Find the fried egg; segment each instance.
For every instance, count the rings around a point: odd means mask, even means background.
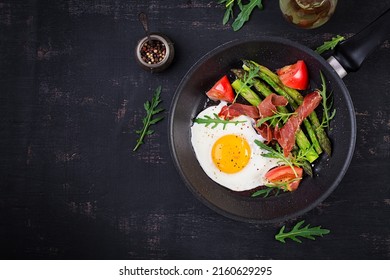
[[[215,182],[225,187],[234,191],[246,191],[263,185],[267,182],[264,176],[267,171],[278,165],[277,159],[267,158],[261,155],[266,152],[254,143],[256,139],[263,142],[265,139],[257,133],[253,127],[255,121],[251,118],[243,115],[232,119],[236,123],[220,124],[211,124],[207,126],[203,123],[194,122],[191,128],[191,143],[197,159],[204,172]],[[196,118],[202,119],[209,118],[215,118],[215,114],[218,114],[226,103],[222,102],[215,106],[211,106],[200,112]]]

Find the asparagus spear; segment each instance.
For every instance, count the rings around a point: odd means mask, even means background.
[[[258,76],[271,86],[277,93],[285,97],[288,101],[291,106],[294,110],[298,108],[299,105],[297,103],[284,89],[282,85],[280,85],[280,81],[276,74],[272,73],[271,77],[265,73],[261,69],[267,68],[251,61],[244,60],[244,69],[250,69],[254,67],[258,67],[259,71]],[[314,148],[318,154],[322,154],[322,149],[316,134],[315,130],[310,122],[306,118],[303,122],[306,129],[310,139],[312,141]],[[268,70],[267,73],[271,70]],[[303,96],[302,99],[303,101]]]
[[[256,106],[260,104],[261,100],[259,96],[247,85],[245,83],[238,79],[237,79],[231,84],[236,93],[240,95],[250,103],[251,105]]]
[[[315,111],[313,111],[309,116],[309,121],[310,119],[312,125],[315,129],[314,130],[321,146],[324,151],[329,155],[331,155],[331,144],[329,139],[324,129],[321,125],[317,115]],[[296,101],[298,105],[302,104],[303,100],[302,96],[297,90],[287,87],[283,85],[283,89]]]
[[[321,146],[325,151],[328,155],[331,155],[331,144],[329,139],[325,131],[321,125],[316,112],[312,112],[309,116],[312,125],[314,126],[314,130]],[[255,64],[259,69],[261,71],[270,77],[277,82],[279,86],[286,91],[289,96],[299,105],[303,103],[303,97],[300,92],[294,89],[288,87],[282,84],[277,74],[273,72],[266,67]]]
[[[294,100],[299,106],[303,101],[303,97],[300,92],[294,89],[288,87],[282,84],[277,74],[276,74],[266,67],[259,64],[253,61],[244,60],[244,64],[248,67],[255,67],[259,68],[259,71],[265,74],[271,79],[291,97],[291,100]],[[321,125],[316,112],[312,112],[309,117],[311,124],[314,128],[314,132],[318,139],[319,144],[324,151],[329,155],[331,155],[331,143],[324,129]]]

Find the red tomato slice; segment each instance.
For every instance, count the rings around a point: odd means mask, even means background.
[[[279,166],[272,169],[268,171],[265,175],[265,177],[269,182],[274,183],[280,183],[292,181],[287,186],[288,190],[292,191],[298,188],[301,179],[303,175],[303,169],[299,167],[294,167],[293,166],[294,170],[289,166],[288,166],[282,165],[284,166]],[[293,179],[298,179],[296,180]]]
[[[304,90],[308,88],[309,81],[308,72],[307,66],[303,60],[298,60],[295,64],[284,66],[283,68],[279,69],[276,71],[282,83],[286,86],[291,88],[300,90]]]
[[[225,75],[217,82],[214,85],[206,94],[211,100],[218,101],[218,100],[230,102],[230,103],[234,101],[234,92],[231,85],[229,80],[228,79],[227,75]]]

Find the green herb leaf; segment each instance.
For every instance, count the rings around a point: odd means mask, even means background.
[[[284,226],[280,229],[279,233],[275,235],[275,239],[283,243],[286,243],[285,239],[289,238],[294,241],[300,243],[302,243],[302,241],[296,237],[300,237],[305,238],[312,240],[315,240],[315,236],[318,236],[323,237],[323,235],[330,233],[330,230],[326,229],[322,229],[321,226],[314,227],[310,227],[310,224],[307,225],[303,227],[301,227],[304,223],[306,221],[302,220],[296,224],[290,232],[285,232],[285,226]]]
[[[163,108],[159,108],[155,110],[154,109],[152,113],[154,114],[154,115],[159,113],[165,110]]]
[[[320,125],[320,128],[325,128],[329,127],[330,123],[330,121],[334,118],[336,113],[336,109],[332,109],[333,104],[333,100],[328,100],[331,95],[331,93],[328,97],[327,92],[326,82],[321,70],[320,73],[322,85],[322,89],[319,92],[320,96],[321,94],[322,99],[321,103],[323,108],[323,112],[322,121]]]
[[[237,31],[242,28],[243,25],[249,20],[250,16],[255,8],[256,6],[260,9],[264,8],[263,7],[262,4],[262,0],[250,0],[248,4],[242,5],[241,1],[239,1],[241,11],[233,22],[232,27],[234,31]]]
[[[250,89],[253,85],[255,81],[254,79],[257,77],[258,77],[259,67],[255,67],[250,69],[248,70],[250,71],[245,71],[244,77],[241,79],[242,83],[242,86],[238,89],[240,90],[236,90],[236,95],[232,103],[235,103],[239,95],[245,90]]]
[[[240,123],[244,123],[247,121],[236,121],[221,119],[218,115],[214,113],[214,118],[211,117],[207,115],[204,116],[204,118],[197,118],[193,121],[196,123],[201,124],[205,124],[206,127],[210,125],[210,124],[214,124],[213,125],[211,128],[213,129],[219,125],[220,124],[224,125],[223,126],[223,129],[225,129],[227,124],[232,124],[237,125]]]
[[[150,120],[149,124],[151,124],[149,125],[155,124],[163,119],[165,117],[160,116],[162,117],[158,117],[154,119]]]
[[[326,51],[332,49],[333,49],[342,41],[346,39],[342,36],[340,35],[336,35],[338,36],[334,37],[329,41],[325,41],[321,46],[317,47],[315,51],[319,54],[321,54]]]
[[[226,10],[223,19],[223,25],[227,24],[227,22],[231,19],[229,18],[233,18],[234,16],[233,12],[234,0],[222,0],[218,2],[221,3],[219,4],[226,3],[225,6]]]
[[[143,127],[141,130],[136,130],[136,133],[140,136],[137,140],[136,146],[134,147],[133,151],[135,151],[143,144],[143,140],[146,135],[150,135],[154,133],[154,130],[150,130],[150,126],[157,123],[163,119],[165,117],[161,116],[159,117],[155,117],[155,115],[163,111],[165,109],[161,108],[157,108],[158,106],[162,101],[160,98],[161,90],[161,86],[160,86],[158,87],[157,87],[151,101],[146,101],[144,104],[144,108],[146,112],[146,116],[142,119]]]
[[[217,2],[220,4],[224,4],[225,6],[225,11],[224,16],[222,21],[224,25],[228,23],[230,19],[234,19],[233,24],[232,22],[232,27],[234,31],[237,31],[242,28],[243,25],[249,20],[250,16],[255,8],[258,7],[259,9],[263,9],[262,0],[249,0],[247,4],[242,4],[242,0],[221,0]],[[235,20],[234,17],[234,8],[237,7],[240,11]]]
[[[287,183],[285,184],[283,184],[283,186],[280,184],[266,184],[264,189],[261,189],[255,192],[250,196],[252,197],[256,197],[261,196],[264,198],[265,198],[271,195],[271,193],[275,196],[279,195],[280,191],[283,190],[284,192],[288,191],[287,188]],[[272,191],[275,191],[273,194]]]
[[[266,188],[259,190],[255,192],[251,195],[251,197],[255,197],[262,196],[264,198],[268,197],[272,191],[274,189],[270,188]]]
[[[275,126],[280,123],[285,124],[289,118],[290,117],[297,114],[296,112],[290,113],[285,113],[277,111],[272,115],[272,116],[259,119],[256,124],[257,127],[259,127],[266,122],[270,122],[272,126]]]

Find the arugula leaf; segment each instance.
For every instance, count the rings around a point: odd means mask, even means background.
[[[274,126],[275,126],[281,122],[283,124],[285,124],[289,118],[290,117],[297,114],[296,112],[290,113],[285,113],[277,111],[273,113],[275,114],[273,116],[267,117],[262,118],[257,121],[256,126],[259,127],[266,122],[270,121],[271,125]]]
[[[334,49],[336,46],[337,44],[346,39],[342,36],[340,35],[336,35],[338,36],[334,37],[329,41],[325,41],[321,46],[317,47],[315,51],[319,54],[321,54],[326,51],[332,49]]]
[[[255,7],[259,7],[257,8],[261,9],[263,8],[262,4],[262,0],[250,0],[250,2],[248,4],[244,5],[241,4],[241,1],[238,2],[242,5],[240,5],[241,12],[240,12],[235,20],[232,25],[232,27],[234,31],[239,31],[237,30],[241,29],[245,22],[247,22],[249,20],[250,16],[255,8]]]
[[[255,197],[262,196],[264,198],[268,197],[272,191],[274,189],[270,188],[266,188],[259,190],[255,192],[251,195],[251,197]]]
[[[227,124],[232,124],[237,125],[240,123],[244,123],[247,121],[233,121],[222,119],[215,113],[214,114],[214,118],[211,117],[207,115],[204,116],[204,118],[197,118],[193,121],[196,123],[201,124],[205,124],[206,127],[210,125],[210,124],[214,124],[211,128],[213,129],[219,125],[217,124],[221,124],[223,125],[223,129],[225,129]]]
[[[322,89],[319,92],[322,98],[321,104],[322,102],[323,112],[322,121],[320,125],[320,127],[324,128],[329,127],[330,121],[334,118],[336,113],[336,109],[331,110],[331,109],[333,105],[333,100],[331,100],[327,99],[331,96],[331,93],[328,97],[327,92],[326,82],[321,70],[320,73],[322,85]]]
[[[258,190],[251,195],[251,197],[263,196],[261,197],[265,198],[269,196],[274,189],[276,191],[272,194],[275,196],[279,195],[279,194],[281,190],[285,192],[289,191],[288,190],[287,185],[295,180],[292,180],[287,182],[273,183],[265,184],[265,186],[266,188]],[[299,181],[302,178],[298,178]]]
[[[280,229],[279,233],[275,235],[275,239],[283,243],[286,243],[285,238],[289,238],[294,241],[300,243],[302,243],[302,241],[296,237],[300,237],[305,238],[312,240],[315,240],[315,236],[318,236],[323,237],[323,235],[330,233],[330,230],[326,229],[322,229],[321,226],[314,227],[310,227],[310,223],[304,227],[300,227],[305,223],[304,219],[296,224],[290,232],[285,232],[285,226],[284,226]]]
[[[160,96],[161,92],[161,86],[160,86],[156,88],[156,89],[151,101],[146,101],[144,104],[144,108],[146,112],[146,116],[142,119],[143,124],[143,128],[140,130],[136,130],[136,133],[140,136],[137,140],[136,146],[134,147],[133,151],[135,151],[143,144],[143,140],[145,136],[150,135],[154,133],[154,130],[150,130],[150,126],[155,124],[159,122],[164,118],[163,116],[155,117],[155,115],[165,110],[162,108],[158,108],[158,106],[161,102]]]
[[[226,10],[223,19],[223,25],[227,24],[227,23],[230,19],[234,17],[233,10],[233,8],[235,0],[221,0],[218,2],[219,4],[226,3],[225,6]]]
[[[244,76],[242,80],[243,85],[241,86],[239,90],[236,91],[236,95],[232,103],[235,103],[239,95],[246,89],[251,88],[254,83],[254,78],[258,77],[259,67],[256,66],[256,67],[250,69],[248,73],[246,70]]]
[[[232,22],[232,27],[234,31],[237,31],[242,28],[243,25],[249,20],[250,16],[255,8],[258,7],[259,9],[263,9],[262,0],[249,0],[247,4],[242,4],[242,0],[221,0],[217,2],[220,4],[225,4],[225,11],[223,19],[223,23],[224,25],[228,23],[230,19],[234,19],[233,24]],[[234,17],[234,7],[237,6],[240,11],[235,20]]]

